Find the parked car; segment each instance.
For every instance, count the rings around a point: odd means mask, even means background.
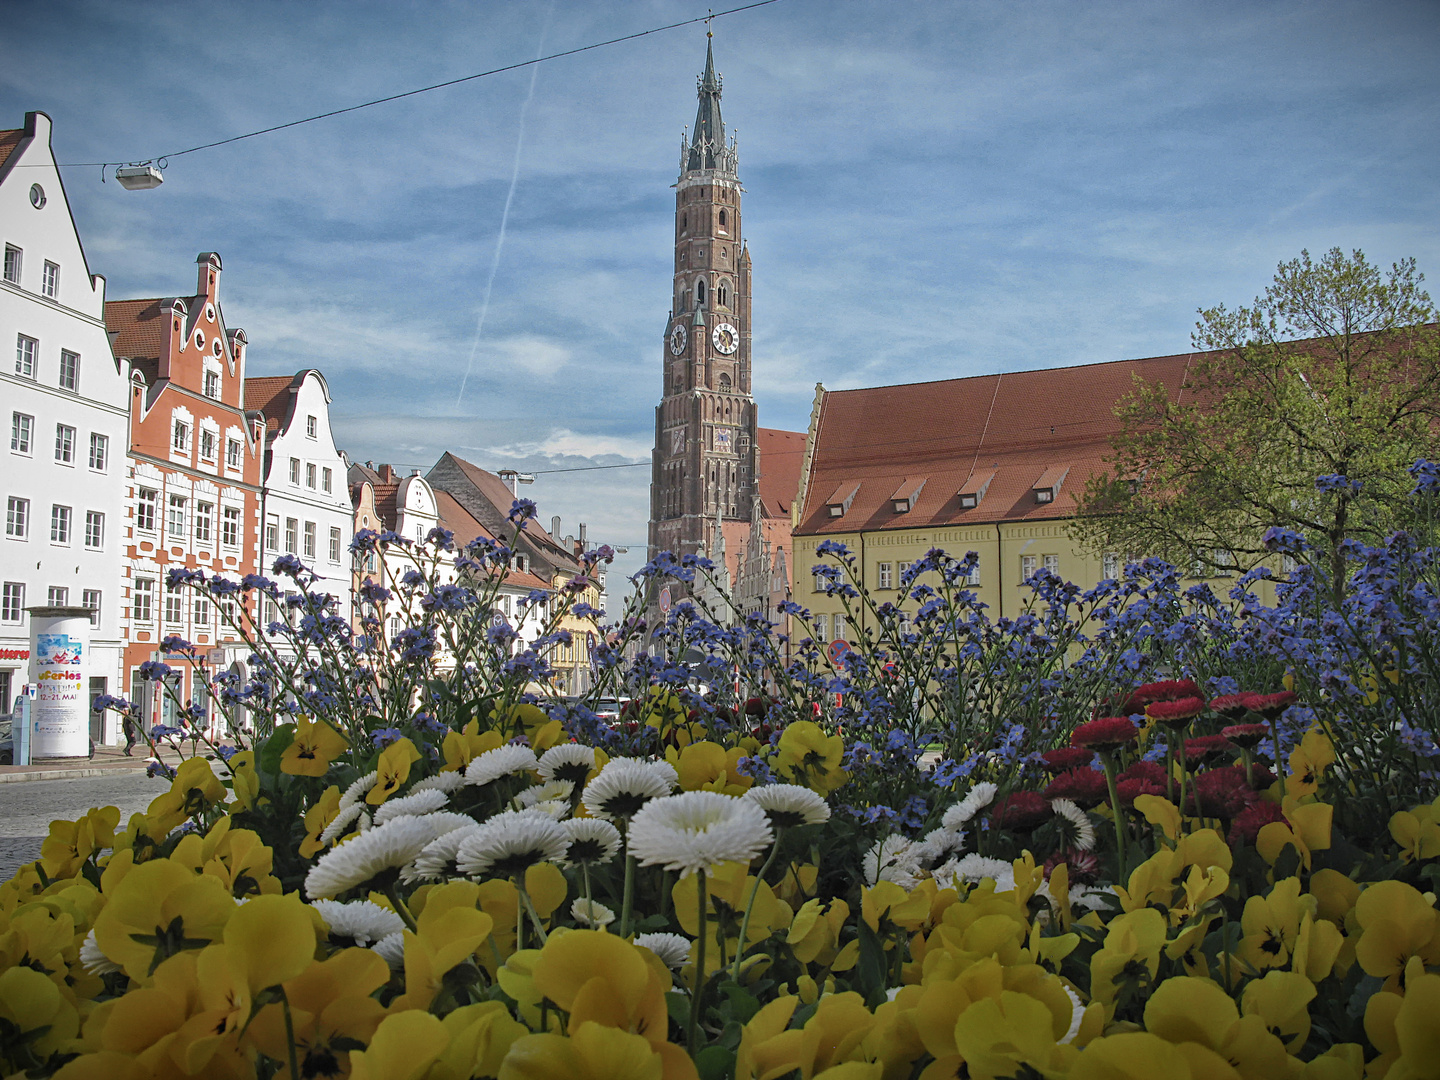
[[[14,749],[12,733],[12,715],[0,716],[0,765],[9,765],[14,763]]]

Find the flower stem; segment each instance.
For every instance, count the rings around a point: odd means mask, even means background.
[[[687,1035],[687,1045],[690,1056],[694,1058],[698,1049],[698,1034],[703,992],[705,985],[705,969],[707,930],[707,913],[708,903],[706,873],[702,868],[698,872],[698,933],[695,974],[692,990],[692,1000]]]
[[[732,971],[732,980],[738,983],[740,979],[741,961],[748,943],[748,929],[759,890],[766,874],[771,868],[777,856],[780,847],[783,830],[776,829],[775,841],[767,858],[756,878],[747,903],[741,925],[739,942],[737,948]]]
[[[287,1044],[287,1050],[290,1073],[292,1078],[298,1078],[302,1075],[299,1070],[297,1052],[294,1031],[293,1019],[288,999],[283,990],[279,990],[282,1007]]]
[[[525,887],[523,880],[523,875],[516,875],[516,887],[525,911],[529,914],[542,946],[546,943],[548,937],[535,907]]]
[[[628,819],[622,819],[621,832],[625,864],[621,915],[620,924],[620,936],[627,938],[631,935],[633,910],[635,861],[628,851]]]
[[[1124,832],[1123,812],[1118,795],[1115,762],[1111,752],[1101,750],[1101,757],[1106,779],[1117,843],[1117,884],[1124,884],[1126,880],[1126,844]]]
[[[408,929],[418,934],[418,929],[415,919],[399,896],[396,883],[392,881],[386,886],[385,893],[393,907]]]

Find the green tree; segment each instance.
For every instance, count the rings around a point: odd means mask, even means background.
[[[1419,457],[1434,457],[1440,423],[1440,340],[1435,311],[1412,258],[1383,273],[1358,250],[1348,257],[1337,247],[1315,261],[1307,253],[1278,267],[1273,283],[1250,307],[1201,309],[1192,341],[1196,351],[1180,389],[1142,380],[1115,407],[1122,426],[1104,472],[1087,485],[1074,531],[1091,549],[1160,557],[1207,575],[1250,568],[1267,557],[1261,538],[1270,525],[1295,529],[1317,546],[1341,589],[1344,539],[1375,542],[1403,522],[1414,481],[1404,469]],[[1344,476],[1349,482],[1316,484],[1321,476]]]

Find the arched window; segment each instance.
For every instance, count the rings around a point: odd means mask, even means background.
[[[682,213],[680,226],[682,233],[686,231],[688,226],[688,214]]]
[[[719,224],[722,228],[726,226],[727,219],[726,210],[722,208],[719,211],[718,220]]]
[[[731,380],[729,374],[721,372],[719,376],[718,381],[719,389],[723,392],[727,392],[731,390]]]
[[[728,289],[725,283],[717,284],[717,307],[728,307]]]
[[[704,306],[706,299],[706,288],[704,279],[699,279],[696,284],[696,289],[695,293],[697,306]]]

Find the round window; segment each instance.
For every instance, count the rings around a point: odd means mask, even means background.
[[[29,195],[33,208],[42,209],[46,203],[46,196],[43,188],[38,184],[32,184]]]
[[[216,357],[222,356],[223,350],[222,344],[219,338],[216,338],[213,343],[213,352]]]
[[[196,330],[195,341],[197,347],[203,348],[205,343],[205,336],[203,331]]]
[[[205,316],[207,320],[214,321],[215,317],[215,310],[213,305],[207,305],[205,311]]]

